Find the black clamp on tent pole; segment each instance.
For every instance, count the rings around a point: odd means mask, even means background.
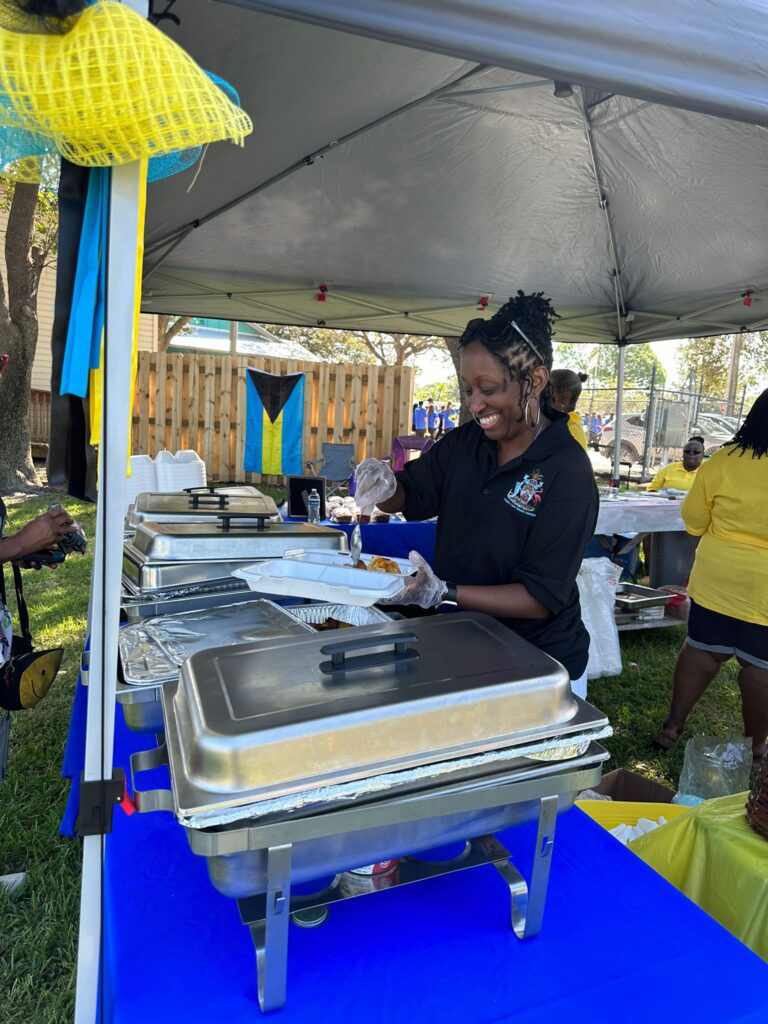
[[[113,812],[115,805],[121,803],[125,792],[125,774],[122,768],[113,769],[112,779],[101,779],[86,781],[81,774],[80,787],[80,805],[76,829],[78,837],[109,834],[112,830]]]

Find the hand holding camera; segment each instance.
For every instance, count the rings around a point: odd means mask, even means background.
[[[15,560],[24,568],[39,568],[45,565],[53,566],[62,563],[69,553],[73,551],[83,554],[87,546],[87,540],[82,530],[78,525],[58,503],[50,506],[48,511],[26,525],[17,536],[17,540],[23,547],[23,554]]]

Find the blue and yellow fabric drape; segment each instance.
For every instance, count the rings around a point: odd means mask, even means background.
[[[281,376],[254,369],[247,369],[246,437],[244,469],[250,472],[269,475],[300,475],[302,471],[302,440],[304,420],[304,374],[299,373]]]

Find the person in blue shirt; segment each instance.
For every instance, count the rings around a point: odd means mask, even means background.
[[[433,399],[428,399],[427,412],[427,425],[429,435],[434,438],[436,434],[439,422],[439,418]]]
[[[427,425],[427,412],[423,405],[423,401],[419,401],[413,412],[414,433],[418,436],[425,436]]]
[[[453,408],[452,402],[448,401],[441,413],[442,431],[445,432],[455,428],[457,424],[457,410]]]

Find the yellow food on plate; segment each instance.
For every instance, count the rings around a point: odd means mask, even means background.
[[[371,559],[368,565],[369,571],[388,573],[395,574],[400,574],[400,569],[398,563],[392,559],[382,556],[374,555]]]

